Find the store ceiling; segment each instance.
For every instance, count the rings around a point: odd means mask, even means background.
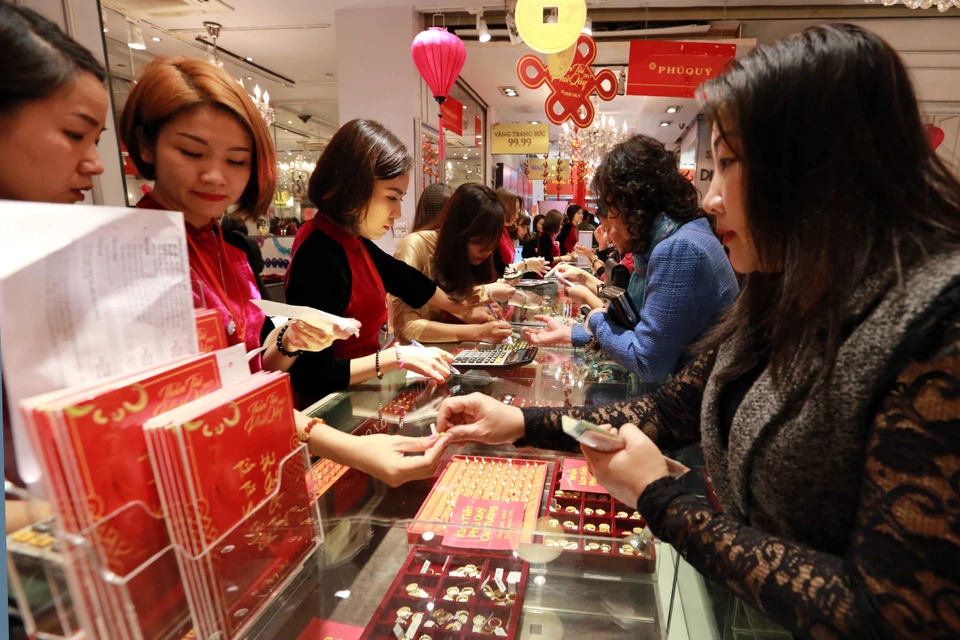
[[[121,14],[140,18],[147,51],[133,53],[132,65],[134,73],[155,55],[204,56],[195,38],[207,36],[201,22],[212,19],[224,26],[218,45],[240,57],[222,56],[230,73],[244,81],[250,91],[255,84],[269,91],[277,112],[277,140],[280,153],[296,152],[303,141],[317,149],[338,127],[335,31],[334,17],[336,9],[407,6],[431,14],[439,4],[425,0],[230,0],[228,4],[212,0],[205,6],[212,11],[206,14],[184,0],[103,0],[109,32],[107,38],[111,70],[122,76],[131,77],[131,50],[126,47],[126,24]],[[504,42],[481,43],[467,39],[468,57],[462,76],[497,112],[500,122],[544,121],[543,105],[548,89],[526,90],[514,75],[517,58],[532,51],[523,44],[512,46]],[[602,112],[614,116],[619,124],[625,117],[631,130],[652,134],[668,144],[682,135],[680,127],[696,116],[697,106],[693,100],[685,100],[619,96],[611,103],[604,103]],[[864,8],[863,0],[809,0],[805,2],[766,0],[653,0],[643,5],[655,10],[719,7],[766,7],[770,10],[804,7],[825,11],[824,6],[854,5],[858,11]],[[597,63],[617,66],[627,61],[629,42],[599,41]],[[763,42],[775,34],[802,29],[800,21],[743,34],[741,54],[751,46],[751,37]],[[633,9],[642,12],[636,0],[588,0],[589,9],[601,17],[605,11]],[[441,0],[438,7],[454,16],[449,24],[467,26],[465,5]],[[519,98],[507,98],[497,89],[502,86],[516,86]],[[488,12],[503,11],[504,2],[489,2]],[[680,113],[669,115],[664,112],[668,105],[681,105]],[[736,33],[738,22],[723,25],[724,33]],[[671,127],[658,127],[660,121],[672,121]],[[291,85],[268,71],[293,80]],[[930,24],[925,20],[909,20],[913,23]],[[914,11],[917,16],[937,13]],[[867,9],[891,10],[878,5]],[[617,19],[623,21],[623,11],[618,11]],[[956,8],[945,15],[960,14]],[[306,124],[299,118],[311,116]]]

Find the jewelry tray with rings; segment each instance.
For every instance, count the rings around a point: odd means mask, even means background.
[[[361,640],[429,639],[434,640],[478,640],[485,637],[516,638],[529,571],[529,564],[508,553],[484,553],[468,551],[444,551],[414,545],[372,619],[361,636]]]
[[[563,465],[563,460],[557,460],[550,486],[547,521],[549,529],[556,531],[555,535],[543,535],[543,545],[562,548],[563,552],[552,564],[588,570],[630,571],[644,573],[654,573],[656,568],[654,544],[647,544],[637,549],[627,541],[646,530],[646,523],[636,509],[615,500],[612,495],[577,491],[565,491],[560,488]]]
[[[521,530],[535,531],[549,462],[539,460],[528,460],[459,455],[452,458],[431,490],[412,523],[407,526],[408,538],[411,544],[419,542],[423,533],[432,532],[437,542],[443,535],[447,527],[443,524],[428,524],[449,522],[458,496],[524,503],[524,509]]]

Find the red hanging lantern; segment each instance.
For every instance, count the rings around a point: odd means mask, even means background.
[[[444,27],[432,27],[416,35],[411,47],[411,54],[419,72],[430,88],[438,105],[442,105],[462,69],[466,59],[465,45],[456,35],[449,33]],[[444,159],[443,117],[440,113],[440,159]]]

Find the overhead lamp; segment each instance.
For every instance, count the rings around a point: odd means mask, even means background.
[[[127,23],[128,45],[129,48],[137,50],[146,50],[146,46],[143,39],[141,28],[135,22],[129,21]]]
[[[538,122],[540,121],[531,121],[530,124],[535,125],[541,124]]]
[[[671,126],[672,122],[670,121],[661,121],[659,124],[660,127],[667,127]]]
[[[500,87],[500,90],[508,97],[518,97],[518,93],[516,88],[512,87]]]
[[[673,105],[666,107],[666,113],[671,114],[677,113],[681,108],[681,106]]]
[[[487,25],[481,14],[477,18],[477,30],[479,34],[479,42],[484,43],[489,42],[491,38]]]
[[[161,38],[156,36],[153,36],[152,39],[152,41],[156,42],[160,42],[161,40]]]
[[[626,70],[622,68],[618,78],[617,95],[621,96],[625,95],[626,90],[627,78],[625,71]]]
[[[592,18],[588,17],[587,16],[584,27],[582,29],[582,33],[591,36],[593,35],[592,26]]]
[[[253,62],[254,60],[254,58],[252,57],[247,57],[244,59],[248,62]]]
[[[109,27],[107,21],[106,13],[105,9],[101,6],[101,17],[102,29],[103,33],[109,33]]]

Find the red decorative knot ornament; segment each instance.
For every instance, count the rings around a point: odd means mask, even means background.
[[[463,42],[455,35],[440,27],[431,27],[417,35],[411,46],[411,54],[419,72],[426,82],[439,105],[443,103],[461,71],[466,59],[466,51]],[[443,118],[440,114],[440,160],[444,158]]]
[[[578,41],[574,60],[569,70],[559,79],[552,77],[546,64],[536,55],[527,55],[520,58],[517,67],[517,72],[522,85],[534,90],[545,84],[550,87],[551,93],[545,103],[546,116],[553,124],[560,125],[569,119],[579,128],[585,128],[591,125],[594,119],[594,108],[589,98],[593,93],[597,93],[604,101],[612,101],[617,94],[618,84],[616,75],[611,70],[605,69],[596,74],[590,66],[596,58],[597,51],[595,42],[592,37],[582,34]]]

